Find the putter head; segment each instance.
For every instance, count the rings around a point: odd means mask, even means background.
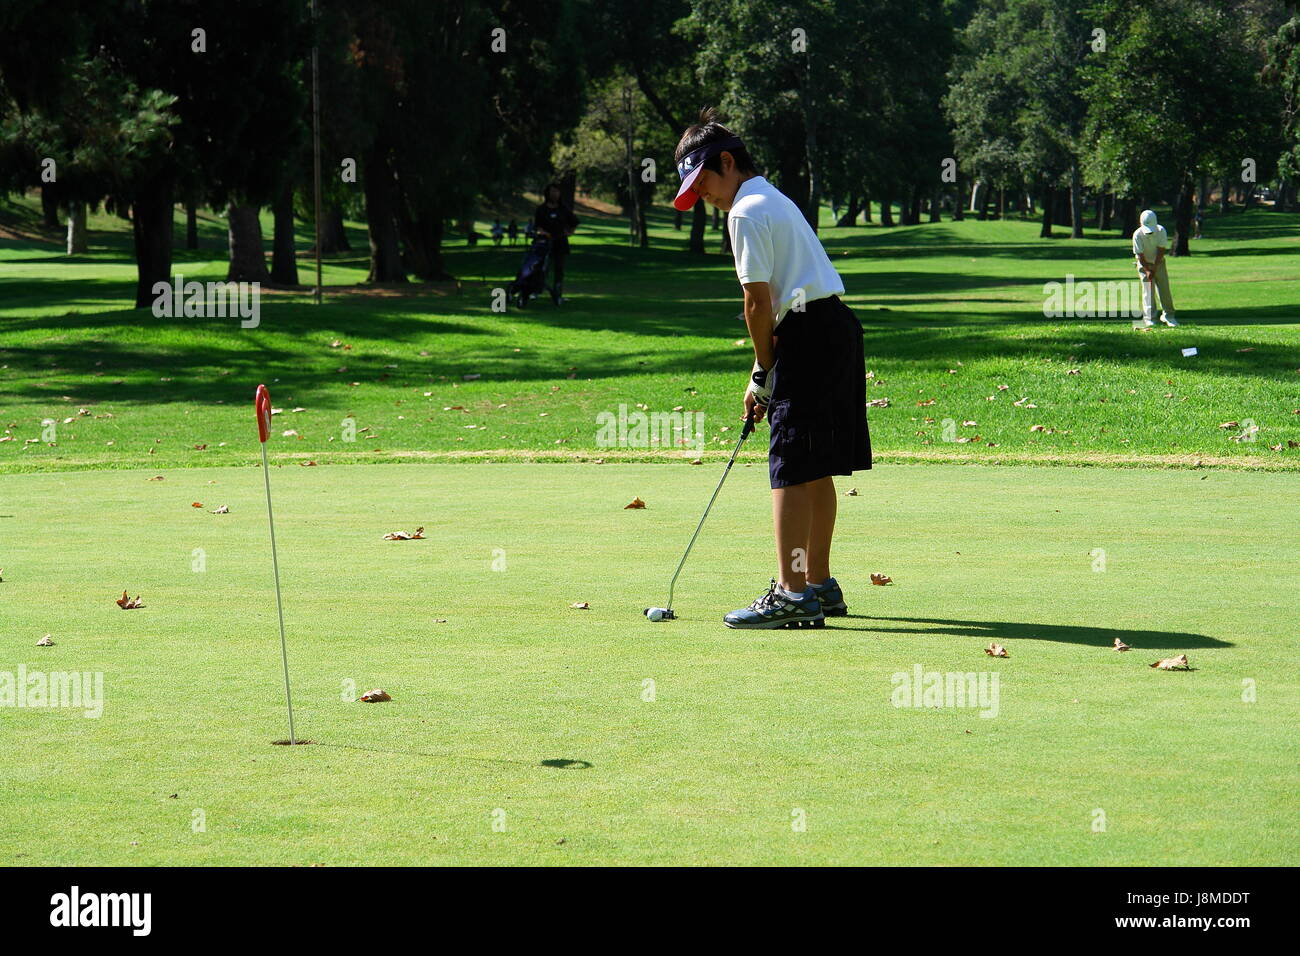
[[[670,608],[646,608],[643,612],[648,619],[655,622],[665,620],[671,620],[676,618],[673,612]]]

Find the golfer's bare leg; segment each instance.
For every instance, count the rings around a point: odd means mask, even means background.
[[[806,547],[811,522],[812,506],[809,485],[801,484],[772,489],[774,527],[781,586],[791,591],[803,591],[806,586]]]
[[[837,513],[837,497],[833,479],[829,477],[811,483],[813,504],[807,548],[808,556],[806,578],[808,582],[821,584],[831,577],[830,566],[830,554]]]
[[[833,529],[836,503],[833,481],[828,477],[811,482],[773,489],[773,512],[777,553],[780,570],[780,585],[790,591],[802,593],[814,571],[828,570],[830,539]]]

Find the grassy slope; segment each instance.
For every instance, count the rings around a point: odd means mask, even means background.
[[[7,864],[792,862],[1180,864],[1293,863],[1297,683],[1292,657],[1297,509],[1290,475],[1021,468],[883,467],[856,480],[864,495],[842,499],[838,568],[856,615],[825,631],[746,635],[722,630],[717,617],[765,584],[769,543],[763,468],[736,468],[677,590],[679,621],[656,626],[638,618],[642,606],[663,601],[667,577],[717,476],[715,467],[436,465],[273,470],[286,610],[300,731],[320,744],[293,750],[268,745],[285,734],[261,475],[256,469],[166,469],[164,482],[130,471],[6,476],[1,510],[5,665],[105,672],[107,709],[99,721],[62,711],[0,709],[0,841]],[[984,720],[971,710],[897,710],[890,705],[891,674],[913,668],[999,672],[1001,715]],[[389,689],[395,702],[372,706],[342,702],[343,681]],[[1179,651],[1191,655],[1193,673],[1153,672],[1146,664]],[[147,609],[122,613],[110,600],[122,587],[143,593]],[[382,531],[426,525],[426,541],[383,542]],[[1007,644],[1012,657],[995,662],[980,652],[993,639]],[[893,574],[894,587],[865,586],[872,570]],[[1243,678],[1258,681],[1258,703],[1241,702]],[[588,769],[544,768],[546,760],[588,760]],[[791,832],[791,809],[808,812],[807,833]],[[492,809],[507,810],[507,832],[492,832]],[[1092,572],[1094,548],[1107,550],[1107,572]],[[1107,649],[1116,634],[1136,648],[1123,656]],[[1095,808],[1108,814],[1105,834],[1090,831]],[[207,571],[192,572],[193,548],[206,550]],[[207,832],[191,832],[193,810],[206,811]],[[506,570],[491,571],[494,548],[505,549]],[[644,679],[656,681],[657,700],[641,700]],[[621,510],[637,494],[648,510]],[[48,630],[56,647],[32,646]]]
[[[317,311],[304,294],[266,292],[260,329],[240,330],[232,320],[162,319],[128,309],[135,277],[122,221],[97,217],[90,254],[68,260],[54,243],[0,238],[0,426],[16,439],[0,444],[0,471],[249,463],[254,460],[248,409],[254,384],[266,380],[286,414],[272,450],[324,462],[398,460],[412,456],[465,455],[490,458],[655,457],[658,449],[605,451],[596,447],[596,415],[620,406],[704,411],[709,448],[727,447],[747,360],[730,257],[684,258],[685,237],[660,215],[647,252],[621,246],[622,220],[587,217],[570,264],[572,301],[559,312],[547,304],[502,315],[490,311],[490,291],[512,277],[522,249],[450,247],[446,266],[465,282],[397,292],[355,289],[367,266],[361,254],[328,262],[329,305]],[[876,450],[885,459],[1218,462],[1273,468],[1300,468],[1300,386],[1297,340],[1300,221],[1294,216],[1259,210],[1211,220],[1193,258],[1173,261],[1171,275],[1185,328],[1138,334],[1123,320],[1047,320],[1042,315],[1044,281],[1132,278],[1125,242],[1113,236],[1039,241],[1035,224],[1016,221],[824,230],[824,238],[866,328],[872,396],[892,403],[870,411]],[[200,253],[178,252],[175,270],[190,278],[219,279],[225,274],[220,220],[209,220]],[[1260,426],[1254,442],[1232,442],[1220,423],[1250,420]],[[351,412],[374,440],[342,442],[341,420]],[[40,441],[42,420],[70,418],[53,448]],[[354,348],[330,349],[336,337]],[[1013,406],[1022,397],[1038,408]]]

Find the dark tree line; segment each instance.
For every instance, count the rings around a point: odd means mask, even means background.
[[[40,188],[45,223],[69,222],[69,252],[83,245],[86,210],[101,207],[131,220],[138,268],[137,305],[150,304],[152,285],[171,276],[174,209],[186,210],[185,246],[196,246],[198,208],[222,210],[227,222],[230,278],[297,284],[293,222],[312,217],[311,50],[318,50],[323,152],[322,252],[346,251],[345,217],[365,219],[372,283],[448,279],[442,253],[450,225],[472,218],[477,204],[505,199],[557,177],[571,199],[578,181],[613,194],[629,214],[632,241],[647,244],[646,210],[675,187],[671,153],[678,136],[704,105],[720,105],[771,179],[799,204],[816,229],[822,202],[830,200],[840,226],[873,221],[911,226],[950,213],[1041,215],[1043,236],[1064,222],[1077,237],[1085,227],[1131,229],[1141,204],[1164,200],[1174,205],[1179,253],[1186,253],[1192,215],[1213,189],[1252,201],[1256,182],[1279,182],[1281,209],[1293,204],[1300,165],[1300,16],[1283,0],[806,0],[553,0],[318,0],[315,20],[310,0],[15,0],[0,7],[0,192]],[[709,213],[699,204],[691,216],[689,249],[703,253]],[[261,211],[272,212],[271,263],[267,269]],[[641,175],[648,156],[662,175]]]

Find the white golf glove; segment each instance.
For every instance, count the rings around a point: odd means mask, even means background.
[[[763,369],[759,363],[755,361],[747,391],[754,396],[755,404],[766,406],[770,404],[773,389],[767,385],[769,370]]]

